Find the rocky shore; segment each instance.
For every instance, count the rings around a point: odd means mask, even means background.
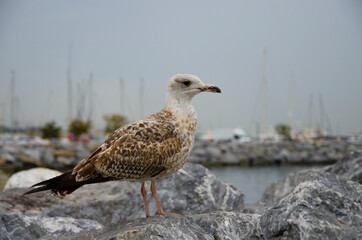
[[[351,143],[344,141],[330,141],[308,142],[289,142],[267,143],[258,143],[254,142],[250,143],[241,143],[230,141],[224,142],[196,142],[189,159],[190,162],[199,163],[205,165],[256,165],[279,164],[328,164],[333,163],[348,156],[350,152],[362,152],[362,142]]]
[[[88,156],[90,152],[86,145],[79,143],[80,144],[52,145],[37,145],[33,144],[23,145],[0,145],[0,168],[17,168],[17,169],[33,167],[49,167],[59,169],[65,168],[69,168],[74,166],[82,159]]]
[[[307,142],[290,142],[268,143],[241,143],[230,141],[225,142],[196,142],[189,158],[189,162],[198,163],[208,166],[213,165],[252,165],[275,164],[324,164],[333,163],[348,156],[349,152],[362,152],[362,142],[351,143],[344,141],[322,141],[313,143]],[[11,168],[22,169],[34,167],[49,167],[57,169],[65,169],[73,167],[82,159],[89,155],[97,146],[90,146],[79,143],[77,144],[55,145],[0,145],[0,168]]]
[[[115,182],[85,186],[65,198],[61,199],[45,193],[23,196],[24,188],[10,188],[0,193],[0,239],[169,239],[362,239],[362,154],[354,153],[330,166],[297,173],[271,185],[265,192],[261,200],[255,204],[245,205],[243,201],[243,194],[237,189],[219,180],[210,172],[200,165],[190,163],[175,174],[158,182],[159,196],[165,211],[181,213],[185,216],[156,216],[145,219],[139,183]],[[155,212],[155,203],[149,198],[151,214]],[[10,179],[8,184],[13,186],[17,185]]]

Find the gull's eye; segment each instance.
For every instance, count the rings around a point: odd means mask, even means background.
[[[189,80],[184,80],[182,83],[184,84],[182,85],[189,86],[191,85],[191,81]]]

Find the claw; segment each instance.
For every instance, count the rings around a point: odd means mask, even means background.
[[[168,213],[161,211],[163,212],[158,212],[155,214],[162,215],[176,215],[180,217],[184,217],[185,216],[180,214],[174,213]]]
[[[156,203],[157,209],[156,215],[176,215],[180,217],[183,217],[183,215],[175,213],[167,213],[163,211],[159,200],[157,194],[157,190],[155,186],[155,181],[151,181],[151,191]],[[141,187],[141,191],[144,202],[146,214],[146,218],[151,217],[148,206],[147,197],[147,193],[145,187],[144,182],[142,182]]]

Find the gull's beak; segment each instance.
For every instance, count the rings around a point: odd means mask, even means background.
[[[217,93],[221,93],[221,92],[220,88],[216,87],[216,86],[204,84],[206,85],[202,88],[199,88],[201,92],[210,92]]]

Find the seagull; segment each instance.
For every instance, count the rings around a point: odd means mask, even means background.
[[[202,92],[222,93],[220,89],[216,86],[204,84],[197,76],[188,74],[176,74],[168,80],[167,90],[166,105],[162,110],[151,115],[142,120],[120,127],[107,137],[104,143],[71,170],[51,179],[40,182],[32,186],[24,195],[48,190],[54,195],[64,197],[84,185],[110,181],[128,181],[141,183],[141,192],[145,207],[146,217],[150,217],[147,198],[147,192],[145,188],[145,181],[151,181],[150,189],[154,198],[157,208],[156,214],[161,215],[176,214],[163,212],[158,196],[155,184],[156,180],[168,176],[182,168],[189,156],[194,142],[197,119],[196,112],[191,103],[193,97]]]

